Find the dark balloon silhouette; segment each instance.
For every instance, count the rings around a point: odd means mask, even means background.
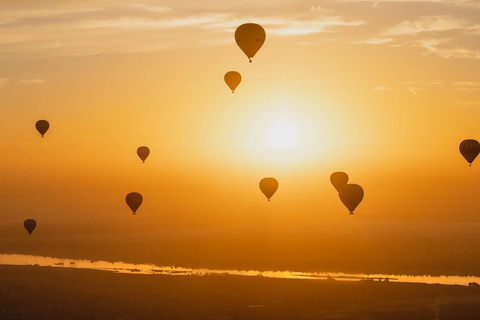
[[[24,221],[24,225],[25,229],[29,232],[30,236],[34,230],[35,229],[37,224],[35,220],[33,219],[28,219]]]
[[[339,197],[342,202],[347,208],[350,212],[350,214],[354,214],[354,211],[358,205],[359,205],[362,200],[364,196],[364,192],[362,187],[356,184],[346,184],[340,188]]]
[[[264,43],[266,38],[266,33],[262,26],[254,23],[247,23],[241,25],[236,29],[235,34],[235,40],[237,44],[240,48],[246,55],[249,59],[249,62],[253,62],[251,60],[261,47]]]
[[[137,155],[139,156],[143,163],[144,163],[147,157],[149,156],[150,152],[149,148],[145,146],[142,146],[137,149]]]
[[[41,135],[43,139],[44,134],[48,131],[49,127],[49,122],[45,120],[40,120],[36,122],[35,126],[38,132],[41,134]]]
[[[230,71],[225,74],[224,79],[225,82],[232,91],[233,94],[234,92],[234,91],[241,81],[241,74],[235,71]]]
[[[136,215],[136,212],[142,203],[143,202],[143,198],[141,194],[136,192],[132,192],[132,193],[127,194],[126,198],[126,202],[132,211],[132,214]]]
[[[476,140],[472,139],[468,139],[463,141],[460,143],[459,149],[463,157],[466,159],[470,166],[480,152],[480,143]]]
[[[278,188],[278,182],[276,179],[269,177],[270,178],[265,178],[260,181],[259,185],[261,190],[267,198],[269,202],[270,200],[270,199],[276,191]]]
[[[337,191],[338,192],[340,192],[340,188],[348,183],[349,178],[347,174],[344,172],[333,172],[330,177],[330,181]]]

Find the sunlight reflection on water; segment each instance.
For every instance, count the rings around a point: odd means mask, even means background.
[[[480,277],[444,276],[420,276],[398,275],[374,274],[356,274],[334,273],[321,272],[317,273],[310,273],[287,271],[267,271],[263,272],[252,270],[245,271],[233,270],[197,269],[168,266],[159,266],[151,264],[136,264],[121,262],[93,261],[87,260],[64,259],[40,256],[15,254],[0,254],[0,265],[25,265],[59,267],[101,270],[119,273],[138,274],[157,274],[180,275],[196,275],[223,274],[247,276],[261,276],[273,278],[294,279],[324,279],[351,281],[369,280],[376,281],[387,281],[433,284],[466,285],[470,282],[475,282],[480,283]]]

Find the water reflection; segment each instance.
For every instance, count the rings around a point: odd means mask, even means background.
[[[223,274],[249,276],[260,276],[273,278],[304,279],[318,279],[333,280],[356,281],[364,280],[373,281],[381,281],[385,282],[389,281],[433,284],[466,285],[471,282],[475,282],[480,283],[480,277],[440,276],[411,276],[405,275],[367,274],[322,273],[309,273],[285,271],[267,271],[263,272],[251,270],[247,271],[231,270],[197,269],[168,266],[159,266],[151,264],[134,264],[122,262],[114,262],[82,260],[64,259],[31,255],[9,254],[0,254],[0,264],[5,265],[26,265],[89,269],[109,271],[119,273],[185,275],[196,275]]]

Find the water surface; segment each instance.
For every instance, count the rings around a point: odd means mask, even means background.
[[[398,275],[376,274],[355,274],[319,272],[311,273],[288,271],[266,271],[262,272],[253,270],[246,271],[242,270],[195,269],[185,267],[161,266],[150,264],[137,264],[122,262],[92,261],[88,260],[64,259],[50,257],[16,254],[0,254],[0,264],[5,265],[25,265],[57,267],[102,270],[120,273],[139,274],[157,274],[180,275],[194,275],[223,274],[247,276],[261,276],[274,278],[295,279],[325,279],[351,281],[369,280],[372,281],[387,281],[434,284],[461,285],[467,285],[471,282],[475,282],[480,283],[480,277],[444,276],[420,276]]]

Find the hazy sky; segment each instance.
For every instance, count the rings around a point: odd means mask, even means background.
[[[480,161],[470,167],[457,150],[462,139],[480,139],[480,2],[471,0],[387,1],[236,1],[24,1],[1,2],[0,6],[0,136],[2,180],[0,209],[3,222],[0,228],[11,230],[26,218],[36,218],[39,225],[81,223],[101,225],[115,219],[126,225],[133,219],[144,221],[146,226],[176,223],[177,230],[195,230],[197,223],[206,230],[239,227],[256,228],[267,219],[270,227],[294,234],[323,232],[328,224],[373,230],[379,225],[395,229],[400,222],[419,229],[439,222],[476,224],[480,207]],[[347,171],[351,182],[362,185],[366,197],[351,217],[328,180],[333,171]],[[263,25],[268,38],[251,63],[235,43],[234,29],[248,21]],[[279,180],[279,188],[269,204],[257,186],[260,179],[271,176]],[[134,218],[125,203],[125,194],[140,191],[145,201]],[[242,82],[233,95],[222,78],[231,69],[242,73]],[[51,126],[43,140],[33,126],[38,119],[47,119]],[[144,165],[136,154],[137,146],[150,146],[151,154]]]

